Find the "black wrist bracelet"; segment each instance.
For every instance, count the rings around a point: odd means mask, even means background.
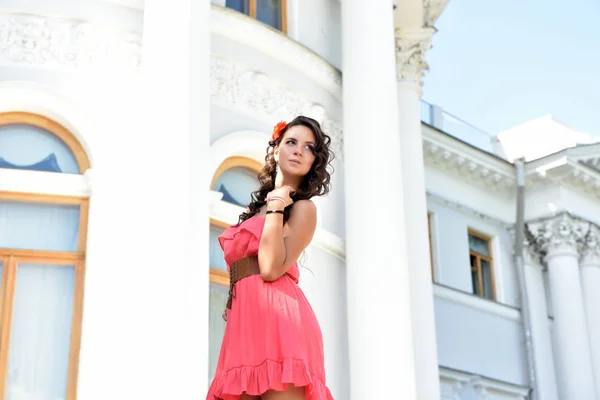
[[[273,213],[282,214],[283,216],[284,212],[283,210],[268,210],[267,209],[266,214],[271,214]]]

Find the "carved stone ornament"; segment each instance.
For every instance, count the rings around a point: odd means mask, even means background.
[[[441,14],[445,8],[449,0],[423,0],[424,16],[424,27],[433,27],[438,18]]]
[[[594,224],[590,224],[587,234],[585,236],[581,254],[581,265],[585,267],[586,266],[593,266],[600,267],[600,228]]]
[[[584,242],[586,224],[574,219],[567,213],[562,213],[551,219],[545,220],[530,227],[535,235],[536,246],[542,255],[547,257],[560,252],[569,252],[578,255]]]
[[[218,57],[212,56],[210,72],[211,73],[210,88],[213,102],[235,107],[237,109],[250,115],[259,116],[264,120],[275,122],[281,120],[289,120],[299,114],[305,115],[316,119],[321,125],[323,129],[332,139],[332,149],[342,160],[342,130],[340,121],[335,119],[327,113],[324,106],[310,100],[300,93],[285,85],[280,81],[269,76],[262,72],[254,70],[243,64]]]
[[[395,32],[397,75],[398,82],[413,85],[415,89],[421,92],[422,83],[422,79],[424,72],[430,70],[426,60],[426,54],[431,46],[432,37],[435,30],[432,28],[425,28],[415,31],[407,31],[397,28]]]
[[[75,19],[4,12],[0,12],[0,65],[32,65],[38,67],[54,69],[62,68],[127,69],[137,70],[141,63],[141,36],[138,32],[127,30],[101,26],[85,21]]]
[[[462,178],[471,183],[475,183],[486,188],[499,192],[506,193],[514,189],[514,175],[505,172],[494,168],[493,166],[487,164],[480,159],[474,159],[457,149],[445,144],[433,140],[427,137],[423,137],[423,147],[424,161],[428,164],[432,165],[446,172],[452,173]]]

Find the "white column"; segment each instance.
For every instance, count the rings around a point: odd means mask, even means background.
[[[537,387],[538,391],[535,398],[541,400],[559,400],[551,338],[549,327],[549,318],[544,285],[543,268],[538,255],[532,246],[526,249],[524,260],[524,276],[529,303],[530,325],[530,332],[535,369],[534,373],[534,377],[537,382]]]
[[[204,164],[208,158],[209,106],[208,90],[210,2],[189,0],[145,0],[142,85],[120,82],[114,90],[112,98],[103,98],[97,105],[106,111],[102,116],[97,151],[91,150],[94,160],[93,191],[90,208],[90,222],[79,393],[78,399],[199,399],[205,397],[208,386],[208,200],[209,172]]]
[[[387,399],[395,389],[404,399],[416,399],[409,296],[409,280],[406,247],[402,173],[395,74],[396,70],[394,49],[392,1],[365,2],[360,0],[342,0],[342,32],[344,112],[344,134],[346,229],[347,293],[350,385],[350,400]]]
[[[596,391],[596,399],[600,400],[600,293],[600,229],[595,225],[591,224],[586,236],[580,264],[583,295],[584,302],[587,320],[588,332],[590,343]]]
[[[578,248],[583,237],[581,223],[571,218],[566,212],[554,218],[544,221],[538,229],[536,241],[544,255],[548,267],[550,290],[554,314],[554,336],[556,352],[555,356],[559,394],[561,400],[595,399],[595,392],[592,365],[585,315],[578,259]]]
[[[399,112],[399,131],[401,143],[402,177],[404,200],[405,224],[408,254],[412,324],[417,388],[417,399],[440,399],[439,374],[432,283],[430,260],[426,194],[420,113],[421,79],[423,71],[427,66],[425,62],[425,52],[430,46],[434,28],[426,28],[408,32],[397,28],[395,34],[396,41],[397,79],[397,92]]]

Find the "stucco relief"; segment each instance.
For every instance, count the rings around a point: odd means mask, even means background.
[[[427,163],[433,164],[440,168],[466,178],[470,182],[477,183],[487,188],[491,188],[500,192],[505,192],[514,189],[514,176],[507,174],[481,162],[473,159],[461,153],[457,150],[451,147],[433,141],[426,137],[423,137],[423,146],[424,158]]]
[[[593,266],[600,267],[600,228],[594,224],[590,224],[588,231],[584,238],[584,242],[582,247],[581,258],[581,263],[582,267]]]
[[[414,88],[420,92],[423,85],[422,79],[424,72],[430,70],[426,60],[426,54],[430,47],[435,30],[432,28],[426,28],[416,31],[405,31],[397,27],[395,33],[396,53],[397,75],[397,80],[402,83],[414,84]]]
[[[534,223],[528,224],[529,229],[535,239],[535,245],[539,253],[545,256],[551,255],[557,252],[569,252],[578,255],[582,250],[584,243],[585,234],[588,228],[588,224],[572,217],[567,213],[561,213],[555,217]]]
[[[331,136],[333,149],[337,156],[342,156],[342,135],[341,122],[335,119],[326,111],[324,106],[312,101],[302,94],[292,89],[281,82],[259,71],[254,70],[241,63],[214,56],[211,59],[211,94],[214,101],[224,103],[274,122],[278,120],[288,120],[299,114],[307,115],[319,121],[327,134]]]
[[[424,26],[429,27],[433,27],[438,18],[441,14],[445,8],[449,0],[423,0],[424,14]]]
[[[104,68],[137,69],[141,63],[141,36],[138,32],[99,26],[89,22],[75,19],[15,13],[0,12],[0,65],[30,65],[47,68],[92,68],[97,69]]]

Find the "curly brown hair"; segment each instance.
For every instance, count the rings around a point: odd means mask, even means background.
[[[274,190],[277,167],[274,155],[274,148],[280,144],[286,133],[291,127],[301,125],[311,129],[315,137],[314,153],[315,157],[313,165],[296,190],[289,195],[294,202],[327,194],[331,189],[330,181],[333,170],[331,163],[335,156],[330,148],[331,138],[323,132],[318,121],[306,116],[297,116],[281,131],[281,135],[276,140],[270,140],[266,152],[265,163],[257,177],[260,185],[259,189],[251,193],[251,200],[248,206],[248,210],[239,215],[238,225],[257,214],[266,203],[267,194]],[[289,219],[292,204],[284,209],[284,222]]]

